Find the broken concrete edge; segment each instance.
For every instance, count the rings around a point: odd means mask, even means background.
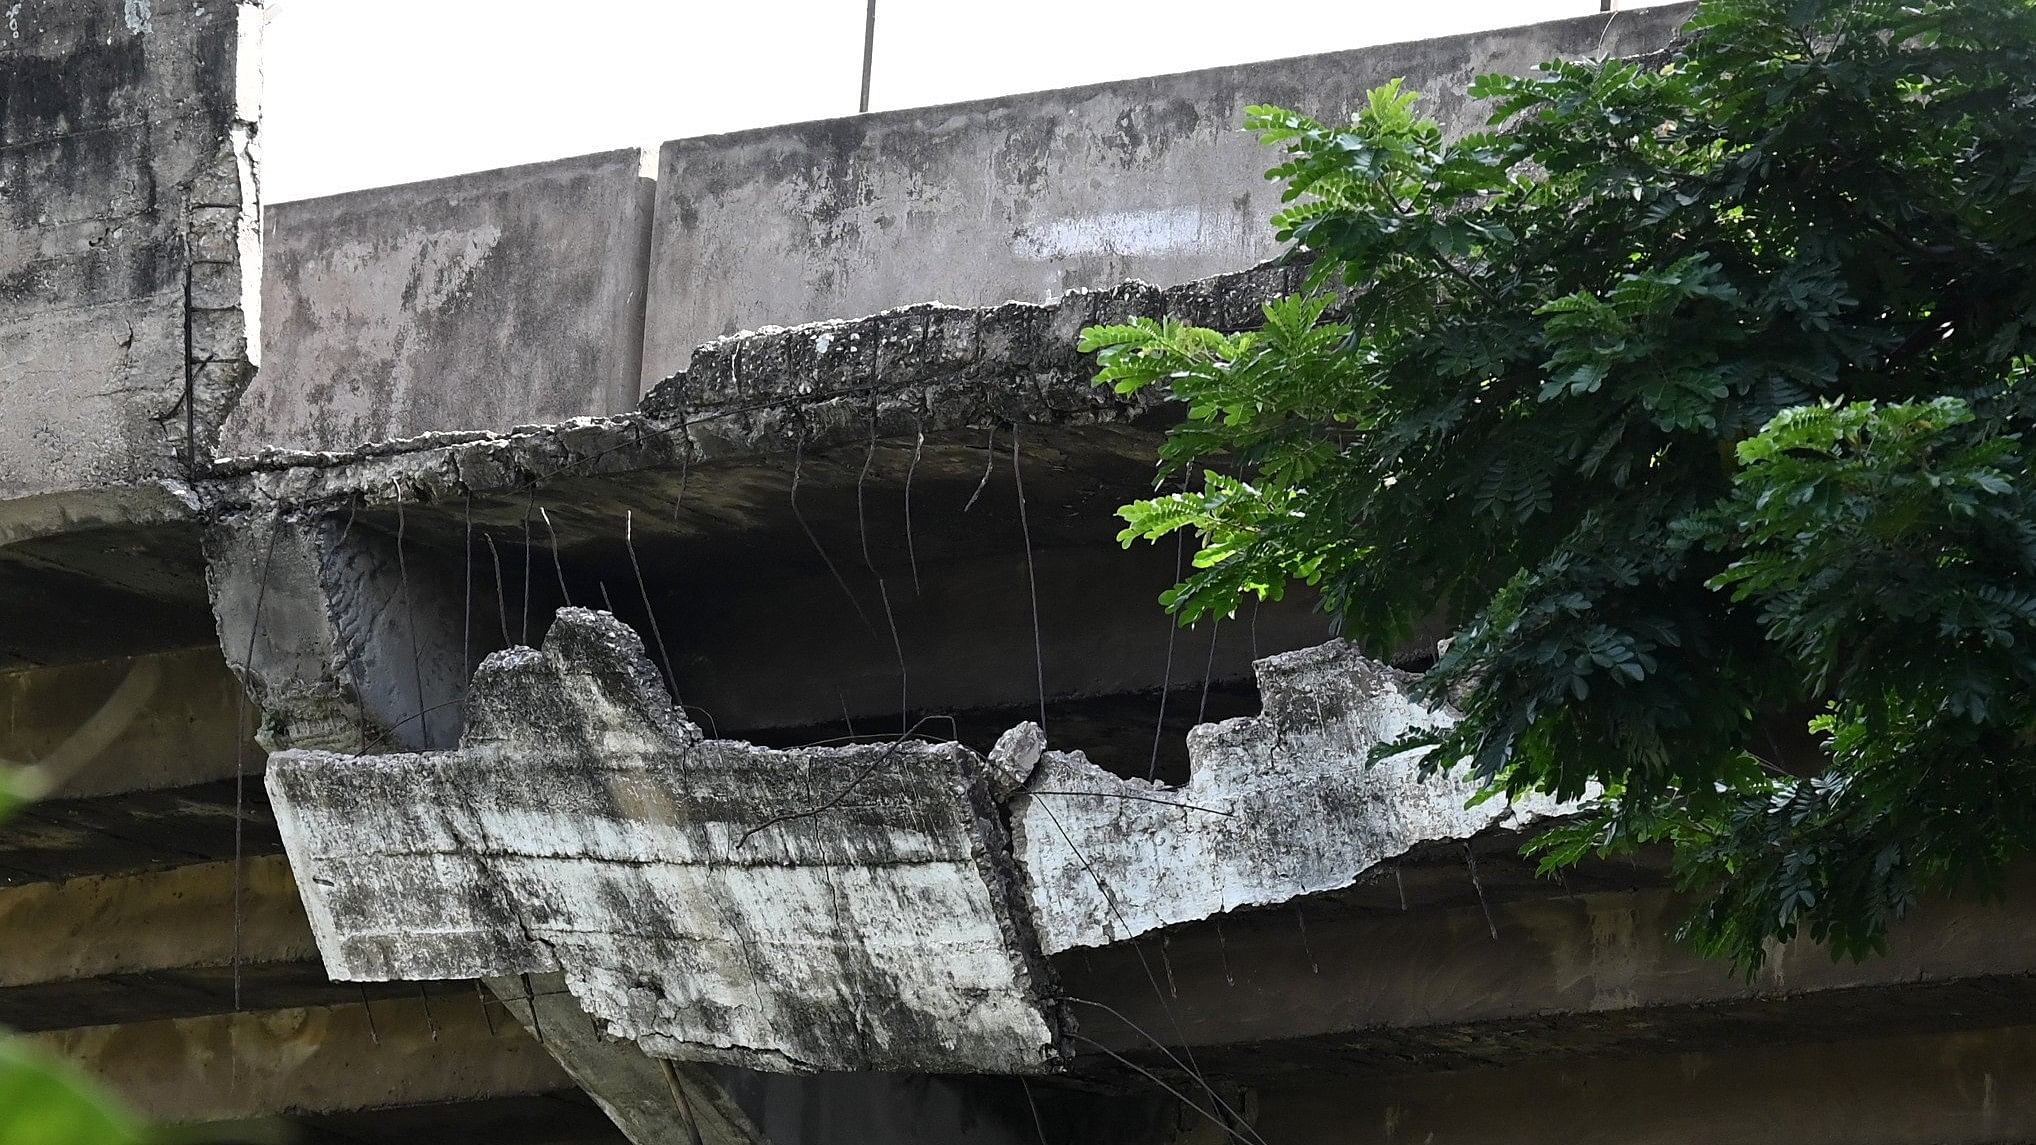
[[[261,357],[261,305],[262,229],[258,147],[262,85],[262,39],[265,22],[259,0],[227,0],[234,13],[230,51],[231,87],[223,93],[223,121],[216,150],[185,187],[183,291],[185,378],[178,405],[162,415],[164,421],[181,419],[184,456],[174,459],[188,478],[202,477],[214,460],[223,425],[257,374]]]
[[[1350,887],[1382,865],[1435,843],[1466,844],[1488,833],[1528,829],[1576,812],[1580,805],[1536,795],[1517,799],[1483,798],[1483,786],[1460,767],[1430,767],[1424,749],[1407,750],[1370,763],[1373,749],[1414,732],[1445,729],[1457,714],[1415,701],[1408,689],[1416,677],[1366,658],[1354,643],[1334,641],[1255,662],[1263,713],[1194,727],[1188,734],[1189,779],[1182,787],[1111,775],[1076,752],[1046,751],[1011,802],[1013,842],[1046,953],[1104,946],[1234,911],[1271,907]]]
[[[905,1069],[936,1072],[1032,1072],[1065,1064],[1074,1029],[1048,957],[1076,948],[1105,946],[1231,911],[1270,907],[1349,887],[1409,851],[1528,828],[1574,808],[1547,800],[1477,804],[1478,786],[1459,775],[1425,772],[1415,751],[1365,767],[1371,746],[1454,718],[1410,699],[1408,675],[1370,661],[1345,641],[1261,660],[1264,714],[1197,726],[1190,734],[1191,778],[1182,788],[1109,776],[1077,753],[1050,752],[1036,724],[1014,727],[985,758],[961,744],[911,741],[781,750],[707,738],[674,702],[635,631],[605,612],[561,609],[540,650],[514,646],[482,661],[460,746],[450,751],[368,757],[292,750],[274,755],[265,781],[327,971],[335,980],[374,981],[562,973],[568,991],[600,1028],[656,1057],[778,1071]],[[842,871],[868,873],[870,887],[842,885]]]
[[[265,505],[382,505],[533,488],[563,476],[669,468],[896,436],[1005,424],[1080,425],[1135,422],[1160,409],[1165,397],[1152,391],[1125,397],[1093,384],[1093,357],[1076,351],[1082,328],[1147,315],[1234,330],[1258,325],[1264,303],[1299,288],[1305,268],[1277,263],[1164,289],[1133,281],[1103,290],[1069,292],[1055,303],[1009,303],[971,310],[930,302],[855,319],[743,332],[701,346],[690,368],[655,387],[634,412],[494,431],[443,432],[368,444],[346,452],[271,451],[215,461],[202,483],[206,501],[220,512],[238,512]]]
[[[485,984],[521,1026],[537,1040],[634,1145],[771,1145],[767,1138],[716,1077],[713,1069],[697,1063],[654,1057],[629,1040],[611,1037],[596,1029],[565,986],[562,974],[551,973],[486,979]]]
[[[561,972],[574,999],[607,1032],[659,1057],[785,1072],[906,1069],[939,1072],[1037,1072],[1054,1067],[1069,1029],[1021,898],[1023,891],[980,757],[957,744],[914,741],[783,751],[705,737],[674,703],[634,631],[607,614],[572,608],[560,610],[540,650],[516,647],[488,656],[475,676],[467,730],[453,751],[365,757],[293,750],[273,755],[265,782],[327,971],[336,980],[375,981]]]

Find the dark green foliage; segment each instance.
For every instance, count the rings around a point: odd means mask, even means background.
[[[1189,527],[1201,540],[1196,573],[1163,599],[1186,620],[1309,583],[1354,639],[1388,649],[1439,613],[1455,638],[1421,685],[1429,699],[1455,698],[1465,717],[1429,758],[1467,761],[1498,790],[1602,795],[1593,817],[1539,840],[1547,865],[1648,842],[1672,843],[1683,883],[1703,896],[1688,936],[1750,968],[1768,941],[1807,932],[1839,954],[1864,955],[1925,890],[1996,886],[2007,864],[2036,845],[2036,487],[2030,387],[2036,367],[2036,0],[1706,0],[1678,50],[1645,60],[1550,64],[1538,78],[1483,77],[1471,89],[1496,107],[1495,130],[1449,143],[1395,84],[1377,91],[1351,124],[1324,124],[1280,108],[1251,108],[1247,124],[1287,151],[1279,235],[1314,260],[1310,293],[1268,305],[1263,330],[1229,336],[1150,320],[1084,332],[1106,384],[1167,387],[1188,409],[1162,452],[1161,482],[1200,473],[1200,486],[1125,507],[1125,543]]]

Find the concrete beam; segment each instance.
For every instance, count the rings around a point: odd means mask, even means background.
[[[208,531],[205,543],[220,646],[263,713],[256,739],[269,750],[297,747],[365,752],[448,746],[455,740],[469,665],[463,662],[462,612],[445,579],[411,572],[398,539],[367,528],[355,530],[349,516],[271,511],[241,514],[224,519]]]
[[[249,717],[239,683],[228,670],[216,644],[120,659],[0,672],[0,761],[38,766],[51,784],[47,798],[82,798],[186,786],[232,777],[240,765],[258,773],[262,752],[238,730]]]
[[[215,1013],[239,1007],[254,1010],[350,1002],[367,995],[412,994],[416,986],[364,988],[331,981],[324,973],[285,858],[276,854],[248,858],[241,866],[238,887],[232,861],[201,863],[117,877],[86,877],[0,888],[0,1026],[31,1030],[111,1024]],[[444,988],[472,991],[465,983]]]
[[[1459,771],[1424,776],[1417,751],[1366,765],[1371,749],[1414,731],[1444,727],[1453,717],[1415,702],[1406,694],[1413,677],[1364,658],[1353,644],[1338,642],[1261,659],[1256,666],[1264,714],[1195,727],[1188,735],[1189,781],[1179,787],[1110,775],[1078,753],[1048,752],[1011,804],[1012,836],[1044,950],[1050,953],[1121,942],[1161,928],[1349,887],[1380,863],[1420,846],[1467,840],[1486,830],[1514,830],[1564,812],[1565,807],[1544,797],[1470,805],[1480,786]]]
[[[288,751],[272,757],[267,782],[321,951],[333,976],[347,980],[430,979],[563,971],[572,994],[610,1031],[656,1056],[777,1070],[862,1069],[999,1072],[1040,1070],[1057,1052],[1055,1020],[980,759],[960,746],[911,740],[791,752],[707,738],[677,710],[635,632],[603,613],[561,609],[542,652],[517,648],[491,657],[476,675],[462,747],[443,753],[366,757]]]
[[[1449,1069],[1511,1060],[1856,1036],[1902,1029],[1984,1025],[2036,1002],[2036,872],[2024,872],[2001,902],[1929,900],[1895,929],[1887,955],[1854,964],[1804,941],[1780,948],[1751,983],[1715,959],[1701,958],[1669,937],[1688,904],[1667,889],[1479,900],[1438,909],[1352,908],[1327,895],[1286,910],[1247,912],[1168,931],[1163,939],[1060,955],[1054,961],[1088,1047],[1149,1054],[1153,1038],[1193,1045],[1207,1068],[1264,1075],[1304,1062],[1347,1070]],[[1458,876],[1469,890],[1472,875],[1459,865]]]
[[[0,824],[0,886],[96,875],[117,875],[172,868],[200,862],[279,854],[281,847],[259,778],[251,774],[242,784],[230,779],[191,786],[82,799],[53,799],[30,804]]]
[[[1552,1061],[1325,1084],[1293,1081],[1256,1092],[1254,1129],[1260,1139],[1290,1145],[1421,1142],[1427,1145],[1674,1145],[1694,1141],[1721,1145],[1998,1145],[2036,1138],[2036,1027],[2017,1025],[1985,1030],[1867,1038],[1835,1043],[1736,1047],[1729,1050]]]
[[[25,1036],[33,1045],[71,1060],[98,1076],[146,1118],[171,1123],[230,1121],[278,1115],[324,1113],[549,1093],[571,1084],[544,1048],[498,1010],[485,1013],[479,997],[468,992],[457,999],[424,1000],[415,996],[362,1003],[240,1013],[46,1031]]]
[[[122,877],[89,877],[0,889],[0,989],[196,967],[228,967],[236,957],[245,965],[315,960],[316,950],[286,858],[271,854],[240,863],[237,882],[235,863],[204,863]]]

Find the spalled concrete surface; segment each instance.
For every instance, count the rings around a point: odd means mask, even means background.
[[[1485,830],[1520,827],[1563,810],[1554,800],[1492,801],[1468,807],[1479,786],[1457,771],[1423,776],[1418,753],[1406,752],[1365,766],[1371,749],[1411,731],[1443,726],[1450,716],[1412,701],[1405,693],[1411,677],[1364,658],[1352,644],[1339,642],[1262,659],[1257,672],[1265,714],[1196,727],[1189,736],[1190,782],[1178,788],[1110,775],[1075,752],[1047,752],[1012,803],[1013,848],[1023,870],[1042,944],[1048,953],[1120,942],[1163,927],[1348,887],[1378,864],[1422,845],[1470,838]]]
[[[675,711],[635,632],[600,613],[561,610],[542,651],[511,648],[481,665],[460,750],[362,758],[290,751],[272,758],[267,782],[327,967],[337,979],[439,978],[563,971],[571,993],[609,1031],[658,1056],[779,1070],[866,1069],[1017,1071],[1040,1069],[1055,1051],[1056,1028],[979,758],[956,745],[910,741],[786,752],[709,739]]]
[[[1053,298],[1068,290],[1137,278],[1167,285],[1252,266],[1278,252],[1268,220],[1280,193],[1262,177],[1277,157],[1239,130],[1246,105],[1277,102],[1334,120],[1360,104],[1367,89],[1402,75],[1413,89],[1431,94],[1430,114],[1462,131],[1483,121],[1461,93],[1473,75],[1491,71],[1524,72],[1552,58],[1631,54],[1660,48],[1691,9],[1674,5],[1481,33],[937,107],[890,112],[669,142],[661,150],[643,365],[644,389],[687,365],[695,344],[745,328],[848,317],[931,299],[964,306]]]
[[[647,595],[663,618],[682,692],[722,726],[757,729],[898,714],[898,650],[912,658],[919,711],[1002,706],[1033,697],[1011,685],[1010,658],[1030,655],[1033,640],[1023,558],[1029,544],[1047,609],[1046,672],[1054,695],[1101,695],[1159,687],[1165,670],[1166,618],[1148,604],[1172,576],[1167,554],[1149,549],[1125,558],[1111,545],[1114,507],[1149,486],[1157,404],[1149,395],[1119,396],[1089,383],[1093,365],[1074,349],[1082,325],[1145,312],[1235,328],[1298,277],[1294,268],[1268,268],[1162,291],[1142,284],[979,310],[929,307],[719,341],[634,413],[500,433],[437,434],[340,453],[273,452],[227,463],[205,489],[225,516],[208,537],[214,606],[228,658],[247,672],[265,713],[264,744],[349,752],[449,746],[470,657],[539,636],[569,577],[577,604],[610,600],[650,635],[637,604]],[[1267,610],[1257,631],[1271,650],[1319,641],[1323,625],[1302,606]],[[856,603],[803,620],[776,610],[777,597],[838,596],[845,575]],[[1235,624],[1213,665],[1225,679],[1249,672],[1244,626]],[[856,660],[834,672],[803,653],[806,644]],[[959,645],[946,637],[956,624],[982,630],[993,644]],[[1032,516],[1021,520],[1015,479],[1021,468]],[[870,643],[889,613],[900,635]],[[1077,634],[1057,622],[1075,615],[1094,619]],[[1013,424],[1023,436],[1022,456],[1013,458]]]
[[[267,346],[264,370],[225,426],[221,452],[243,454],[267,448],[334,450],[434,431],[507,427],[624,411],[637,399],[650,204],[637,150],[623,150],[273,206],[268,210],[263,291]]]
[[[1082,328],[1144,314],[1234,330],[1262,322],[1262,305],[1300,284],[1299,268],[1268,266],[1165,288],[1135,282],[1069,294],[1053,303],[1009,303],[970,309],[936,304],[916,305],[855,319],[743,332],[704,346],[691,369],[663,381],[631,412],[500,431],[480,429],[428,433],[341,450],[271,449],[222,461],[205,486],[212,504],[231,512],[258,506],[387,508],[400,500],[443,503],[487,493],[518,492],[581,478],[819,450],[884,438],[1013,424],[1049,427],[1126,424],[1149,418],[1164,404],[1157,394],[1119,395],[1093,384],[1094,359],[1075,350]]]
[[[8,93],[0,120],[0,398],[0,497],[99,487],[186,473],[191,460],[208,457],[221,419],[255,370],[259,236],[252,152],[259,74],[255,58],[259,5],[231,0],[24,0],[10,8],[0,55],[0,86]]]

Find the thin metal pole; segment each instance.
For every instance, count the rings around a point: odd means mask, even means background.
[[[877,0],[868,0],[866,14],[865,36],[864,40],[859,107],[859,113],[867,113],[870,108],[870,97]]]

